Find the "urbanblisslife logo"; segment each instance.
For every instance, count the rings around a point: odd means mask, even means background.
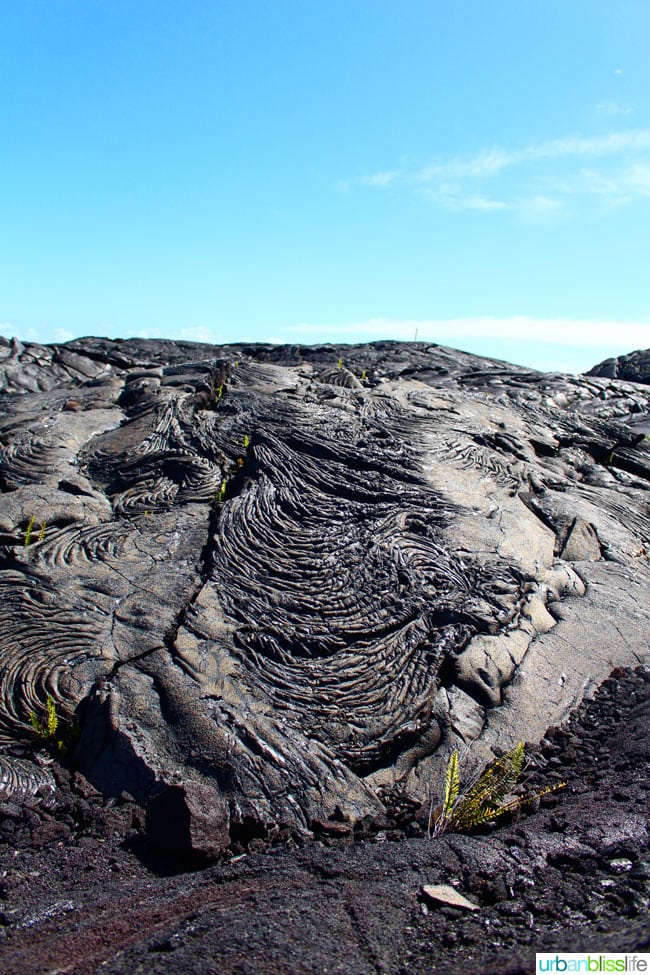
[[[536,973],[594,973],[646,973],[650,973],[650,953],[602,953],[598,952],[580,953],[553,952],[553,953],[536,953]]]

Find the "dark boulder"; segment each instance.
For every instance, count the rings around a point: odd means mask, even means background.
[[[630,382],[650,384],[650,349],[639,350],[629,354],[607,359],[592,368],[585,375],[609,378],[614,378]]]
[[[187,781],[182,785],[169,787],[151,801],[147,807],[146,828],[148,842],[155,848],[179,856],[210,859],[219,856],[230,843],[228,805],[215,789],[199,783]]]

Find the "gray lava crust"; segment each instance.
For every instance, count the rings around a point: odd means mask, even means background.
[[[0,790],[9,798],[48,788],[48,770],[17,757],[16,746],[33,738],[29,717],[53,697],[60,715],[81,727],[74,760],[89,781],[107,795],[133,794],[140,802],[169,793],[213,797],[214,828],[223,846],[246,829],[286,828],[298,833],[383,815],[388,793],[424,803],[453,746],[471,744],[476,763],[521,739],[537,742],[549,725],[557,724],[616,667],[633,667],[650,661],[650,439],[650,387],[613,378],[548,375],[432,345],[380,342],[362,346],[214,346],[158,341],[88,339],[49,347],[0,339]]]

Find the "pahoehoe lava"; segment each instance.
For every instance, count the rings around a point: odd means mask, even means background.
[[[536,740],[615,667],[635,665],[650,655],[650,440],[650,387],[605,376],[577,377],[545,374],[432,345],[388,343],[334,347],[214,346],[158,341],[84,339],[53,347],[0,340],[0,771],[0,793],[13,794],[50,787],[46,769],[12,757],[13,746],[31,735],[30,712],[43,713],[48,696],[81,729],[73,761],[108,795],[128,790],[143,800],[188,782],[213,790],[214,807],[234,831],[245,823],[305,830],[328,819],[350,823],[380,811],[387,788],[423,802],[451,747],[472,741],[477,758],[523,738]]]

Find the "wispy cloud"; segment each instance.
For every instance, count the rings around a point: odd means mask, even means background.
[[[650,150],[650,130],[644,129],[637,129],[588,138],[576,136],[570,136],[537,144],[513,155],[519,162],[528,159],[555,159],[567,156],[595,156],[618,155],[625,152],[644,151]]]
[[[68,329],[59,327],[54,329],[54,341],[58,343],[62,343],[73,340],[75,336],[73,332]]]
[[[625,174],[628,184],[639,194],[645,196],[650,196],[650,163],[646,164],[638,163],[629,167]]]
[[[650,161],[622,165],[605,173],[591,168],[584,168],[575,173],[572,178],[565,178],[562,185],[562,191],[565,195],[577,197],[581,196],[598,198],[610,206],[622,205],[650,195]]]
[[[544,318],[522,315],[507,316],[480,316],[445,319],[399,319],[379,318],[335,324],[310,324],[304,323],[285,329],[283,334],[292,338],[303,333],[306,340],[321,341],[314,335],[326,333],[332,336],[332,341],[344,341],[347,334],[350,341],[361,341],[379,337],[412,340],[417,330],[418,340],[434,342],[461,336],[466,338],[519,339],[525,334],[530,340],[562,345],[588,345],[609,343],[614,335],[618,345],[630,350],[646,344],[650,321],[634,322],[603,319]]]
[[[427,197],[436,203],[450,209],[488,211],[510,209],[510,205],[504,201],[474,193],[465,195],[462,186],[446,184],[438,187],[424,190]]]
[[[478,179],[493,177],[509,166],[516,164],[518,160],[518,154],[498,149],[491,149],[482,151],[473,157],[452,159],[446,162],[428,165],[414,174],[402,173],[406,178],[425,183],[441,179],[461,179],[465,178]]]
[[[303,323],[285,328],[273,338],[274,342],[361,342],[385,339],[431,342],[545,370],[553,370],[569,372],[584,371],[603,359],[646,347],[650,321],[623,321],[598,319],[545,318],[523,315],[510,316],[482,316],[446,319],[399,319],[379,318],[341,323]]]
[[[650,129],[633,129],[592,136],[572,135],[530,144],[519,149],[488,148],[469,156],[442,159],[417,168],[400,168],[364,175],[356,184],[382,190],[405,188],[421,193],[438,206],[455,210],[510,211],[529,216],[545,216],[564,209],[570,197],[591,197],[611,203],[622,203],[634,197],[647,195],[647,175],[650,168]]]
[[[596,110],[598,114],[606,118],[627,117],[633,114],[633,108],[629,106],[626,106],[614,101],[600,102],[596,106]]]
[[[393,171],[379,172],[362,178],[361,182],[365,185],[381,187],[385,187],[391,185],[400,175],[399,170],[391,170]]]
[[[179,327],[167,325],[159,326],[146,326],[136,329],[131,329],[131,334],[135,337],[146,339],[171,339],[210,344],[222,344],[227,341],[223,333],[205,324],[195,324]]]
[[[224,341],[223,336],[220,332],[209,326],[204,324],[196,324],[181,328],[180,332],[180,336],[183,340],[211,344],[218,344]]]
[[[74,339],[75,335],[70,329],[46,323],[35,326],[17,326],[13,323],[3,321],[0,325],[0,335],[6,338],[16,337],[20,341],[42,344],[53,343],[63,343]]]

